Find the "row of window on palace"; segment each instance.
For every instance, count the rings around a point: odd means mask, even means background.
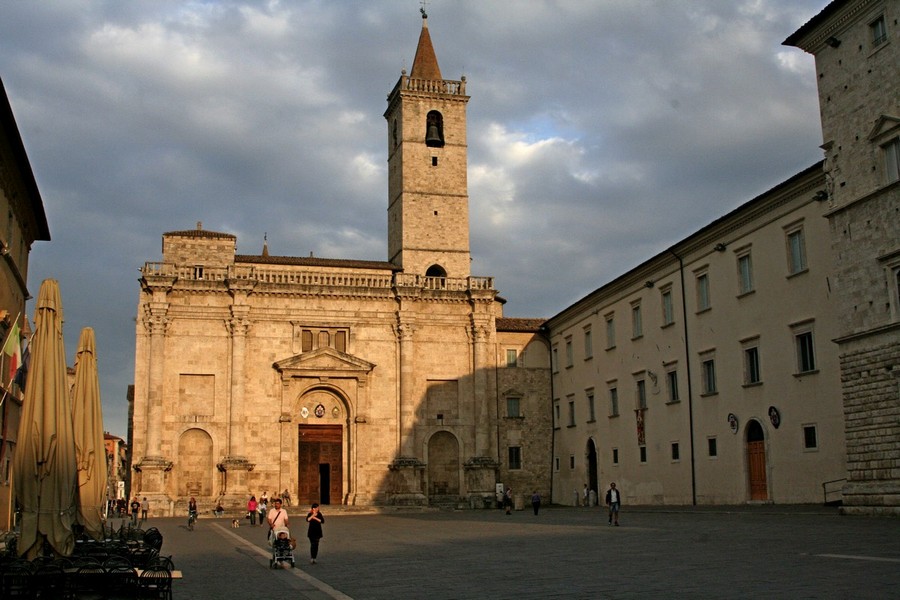
[[[796,356],[795,375],[806,375],[818,372],[817,367],[813,331],[814,321],[806,321],[793,326],[793,340]],[[743,386],[754,386],[763,384],[760,338],[756,337],[741,341],[743,358]],[[718,394],[715,350],[708,350],[699,354],[701,382],[701,395],[706,396]],[[666,404],[674,404],[680,402],[681,398],[679,390],[677,360],[664,365],[665,371],[663,375],[666,394]],[[635,409],[647,409],[647,379],[654,385],[658,384],[658,375],[651,371],[645,370],[635,374]],[[608,417],[619,417],[620,401],[618,380],[611,380],[607,382],[608,408]],[[593,388],[585,391],[588,422],[595,422],[596,414],[595,394]],[[576,426],[576,419],[574,395],[568,395],[568,427]],[[558,428],[562,422],[560,402],[557,398],[554,402],[554,424]]]
[[[818,451],[818,438],[817,425],[813,423],[801,425],[801,440],[803,451]],[[518,446],[509,446],[508,451],[508,469],[513,470],[522,470],[522,448]],[[709,436],[706,440],[707,458],[714,459],[718,457],[718,436]],[[673,464],[681,461],[681,453],[680,442],[672,441],[669,448],[670,452],[669,459]],[[612,447],[609,454],[612,466],[620,464],[620,448]],[[647,446],[643,445],[638,445],[639,463],[648,464]],[[576,467],[576,457],[572,453],[568,458],[568,468],[573,471]],[[554,471],[560,471],[561,465],[561,457],[554,457]]]
[[[789,277],[808,271],[806,256],[804,235],[802,225],[787,231],[786,238],[788,257]],[[736,252],[736,263],[738,275],[738,297],[755,291],[751,250],[749,246],[743,250]],[[695,271],[696,312],[700,313],[712,309],[708,268],[704,267]],[[675,313],[672,284],[668,284],[660,288],[661,327],[667,327],[675,323]],[[643,338],[643,316],[641,299],[631,302],[631,339]],[[616,347],[615,311],[611,311],[605,315],[606,350],[610,350]],[[591,328],[584,329],[584,354],[586,359],[593,357],[593,344]],[[571,335],[565,341],[565,358],[567,367],[572,366],[574,359]],[[557,373],[559,366],[558,349],[554,347],[552,351],[553,371]],[[648,287],[653,284],[648,281]]]

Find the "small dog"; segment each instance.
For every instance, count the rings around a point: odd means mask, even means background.
[[[235,518],[236,519],[232,519],[232,528],[239,528],[240,526],[240,522],[239,520]]]

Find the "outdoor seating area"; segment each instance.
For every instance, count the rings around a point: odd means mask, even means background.
[[[156,528],[143,529],[123,527],[116,532],[110,531],[108,537],[101,541],[85,538],[76,541],[74,553],[69,557],[42,555],[30,561],[18,556],[14,539],[8,540],[5,549],[0,555],[0,598],[9,599],[117,600],[138,599],[170,600],[172,596],[172,579],[180,577],[171,556],[160,555],[164,538]]]

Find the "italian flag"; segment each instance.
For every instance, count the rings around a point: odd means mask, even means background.
[[[12,381],[16,373],[22,362],[20,330],[19,323],[15,323],[10,331],[3,349],[3,353],[8,359],[8,377],[4,383]]]

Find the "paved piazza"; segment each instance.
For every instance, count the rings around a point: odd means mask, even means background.
[[[157,526],[164,536],[163,554],[171,554],[185,578],[175,582],[175,600],[237,598],[321,600],[332,598],[395,599],[700,598],[897,598],[900,587],[900,518],[840,517],[834,508],[812,507],[681,508],[677,509],[623,508],[620,527],[608,526],[604,512],[597,508],[548,507],[536,518],[529,509],[507,516],[501,511],[426,511],[340,512],[323,507],[326,518],[318,565],[310,565],[303,516],[292,510],[298,544],[296,569],[270,571],[264,527],[231,527],[231,519],[202,518],[192,533],[179,518],[150,519],[145,527]]]

